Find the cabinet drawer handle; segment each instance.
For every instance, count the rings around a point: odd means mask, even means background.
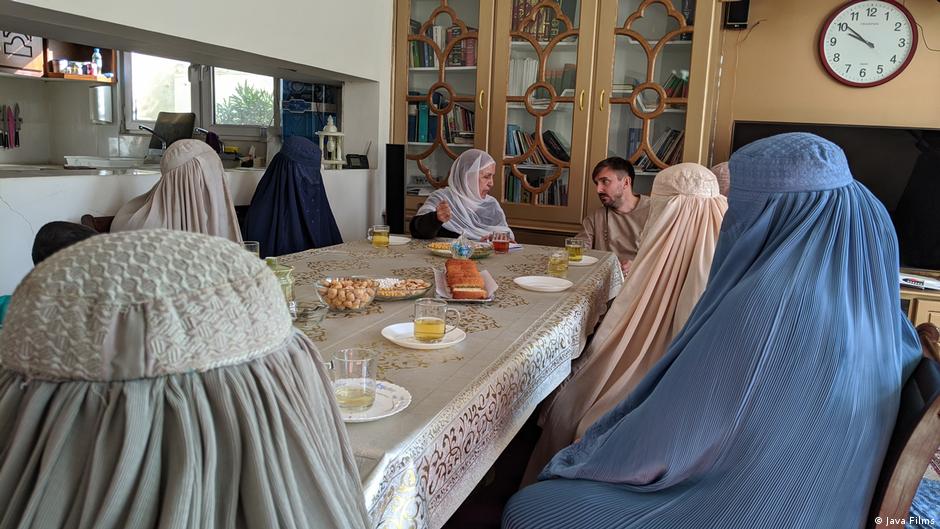
[[[479,107],[482,111],[484,108],[484,102],[483,104],[485,91],[481,89],[479,96],[479,102],[478,100]]]
[[[584,109],[584,98],[585,92],[586,91],[582,90],[579,95],[579,108],[582,112]]]
[[[602,89],[600,96],[599,110],[604,112],[605,104],[604,106],[605,100],[606,90]]]

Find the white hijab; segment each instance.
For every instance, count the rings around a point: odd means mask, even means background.
[[[111,226],[111,231],[121,231],[162,228],[202,233],[226,238],[235,242],[242,240],[232,200],[227,185],[224,170],[219,156],[203,141],[187,139],[175,142],[166,151],[161,161],[161,178],[150,191],[131,200],[116,213]]]
[[[482,169],[495,165],[495,160],[486,152],[476,149],[470,149],[459,156],[454,162],[450,170],[448,187],[433,192],[418,211],[417,215],[435,212],[441,201],[446,201],[450,207],[453,217],[442,226],[453,232],[464,235],[474,240],[480,240],[497,229],[510,230],[505,215],[500,206],[498,200],[491,196],[480,198],[479,183],[479,176]]]

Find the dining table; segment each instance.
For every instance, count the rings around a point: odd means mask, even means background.
[[[585,250],[597,262],[586,266],[569,266],[566,277],[573,285],[561,292],[539,292],[521,288],[513,280],[523,276],[544,276],[554,247],[531,245],[476,260],[479,270],[488,272],[498,287],[490,303],[447,303],[460,312],[459,327],[467,337],[457,345],[435,350],[420,350],[398,346],[384,338],[381,330],[390,325],[412,321],[415,300],[375,301],[359,311],[339,312],[318,310],[317,281],[328,277],[413,278],[434,282],[434,269],[443,270],[447,258],[430,253],[427,241],[408,239],[404,243],[376,249],[365,239],[278,257],[278,263],[293,267],[294,295],[299,313],[294,324],[314,342],[323,361],[337,351],[352,347],[370,349],[377,354],[377,379],[404,387],[411,396],[410,404],[398,414],[370,422],[346,423],[373,528],[440,528],[474,489],[535,409],[569,375],[572,361],[581,353],[589,336],[622,286],[623,277],[618,260],[609,252]],[[433,286],[426,296],[436,295]]]

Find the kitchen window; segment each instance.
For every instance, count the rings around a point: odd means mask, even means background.
[[[276,82],[273,77],[202,65],[126,51],[123,55],[124,124],[127,131],[136,133],[139,125],[153,126],[159,112],[195,112],[196,126],[211,129],[221,136],[248,140],[266,138],[266,129],[275,125]]]
[[[138,124],[152,126],[159,111],[176,112],[193,112],[194,92],[189,73],[190,66],[188,62],[131,52],[123,54],[123,85],[125,94],[125,123],[128,130],[137,130]]]

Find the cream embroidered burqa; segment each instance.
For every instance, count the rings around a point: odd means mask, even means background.
[[[111,528],[364,528],[367,518],[356,466],[328,378],[312,343],[292,326],[279,285],[265,264],[232,242],[200,234],[166,230],[146,230],[96,236],[64,249],[37,266],[16,289],[0,340],[0,527]]]
[[[236,215],[220,158],[205,142],[194,140],[178,140],[168,148],[161,161],[161,178],[150,191],[132,199],[116,213],[111,226],[111,231],[122,231],[152,228],[163,228],[201,233],[222,237],[240,243],[242,239]]]
[[[715,175],[699,164],[683,163],[665,169],[658,174],[652,188],[649,218],[643,232],[641,245],[629,276],[588,346],[573,367],[571,376],[543,405],[540,420],[543,430],[526,472],[526,482],[532,482],[553,454],[578,439],[589,426],[627,396],[665,352],[673,336],[682,328],[706,285],[717,239],[727,205],[727,199],[720,195]]]

